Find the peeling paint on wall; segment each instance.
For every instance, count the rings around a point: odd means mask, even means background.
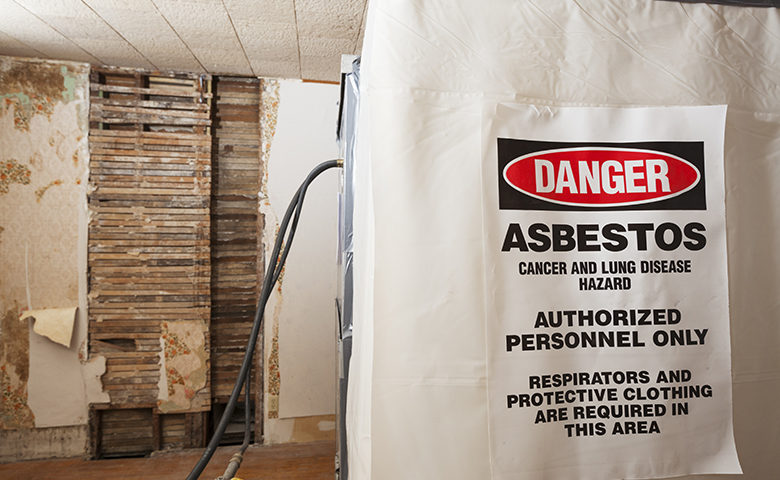
[[[46,185],[35,190],[36,200],[39,202],[48,189],[52,187],[62,185],[63,181],[60,179],[55,179],[50,182]]]
[[[262,236],[265,240],[265,264],[269,263],[274,239],[278,231],[278,221],[270,204],[268,192],[268,180],[271,146],[276,131],[279,103],[279,81],[270,79],[263,79],[261,90],[261,110],[260,114],[261,146],[261,160],[263,175],[260,194],[259,211],[264,220],[264,230]],[[278,308],[281,302],[277,298],[271,323],[270,348],[265,349],[270,353],[265,363],[266,373],[266,391],[265,402],[267,418],[274,419],[278,418],[281,375],[279,368],[279,337]],[[268,322],[266,322],[266,332],[268,332]]]
[[[279,417],[279,397],[281,385],[281,374],[279,368],[279,312],[281,305],[281,299],[279,291],[277,289],[277,300],[274,306],[274,314],[272,318],[272,328],[271,349],[268,360],[268,372],[267,376],[268,388],[267,402],[268,406],[268,418],[274,419]]]
[[[4,314],[0,336],[0,380],[6,394],[2,398],[2,428],[28,429],[25,438],[48,438],[47,429],[86,424],[88,403],[106,400],[99,377],[105,369],[105,360],[97,357],[86,362],[86,291],[86,202],[89,65],[83,64],[0,57],[0,221],[2,232],[0,252],[4,267],[0,270],[0,312]],[[69,346],[57,344],[33,332],[28,321],[19,321],[21,305],[31,310],[79,305]],[[8,444],[4,454],[15,455],[30,446]]]
[[[0,194],[4,194],[8,193],[10,184],[15,183],[23,185],[27,185],[30,184],[31,178],[31,172],[28,167],[11,158],[0,163]]]
[[[206,347],[207,326],[203,321],[162,321],[161,326],[161,334],[160,341],[162,350],[161,363],[161,376],[164,380],[165,389],[161,387],[157,403],[159,410],[164,413],[168,413],[180,411],[189,411],[200,406],[192,404],[196,399],[196,393],[206,387],[209,353]]]
[[[81,87],[79,67],[75,65],[61,65],[57,68],[52,68],[52,64],[40,62],[1,62],[0,67],[0,84],[3,88],[0,92],[0,98],[2,105],[6,110],[13,108],[14,127],[21,130],[29,131],[31,118],[36,115],[44,115],[50,118],[58,102],[68,103],[73,101],[77,98],[76,89]]]
[[[271,79],[262,79],[261,104],[261,137],[262,147],[261,158],[263,165],[268,165],[270,158],[271,143],[275,134],[278,116],[279,98],[279,81]],[[267,169],[264,169],[265,175],[267,175]],[[267,180],[262,183],[267,186]]]
[[[26,323],[19,322],[18,317],[19,313],[18,308],[14,307],[6,311],[2,317],[0,333],[3,340],[0,344],[0,393],[2,393],[2,403],[0,407],[0,429],[9,429],[30,428],[34,426],[34,416],[27,404],[27,383],[29,368],[28,349],[28,335]]]
[[[43,336],[54,342],[58,343],[66,348],[70,348],[78,307],[67,307],[61,308],[23,311],[20,317],[20,322],[29,318],[32,322],[34,332],[39,335]]]

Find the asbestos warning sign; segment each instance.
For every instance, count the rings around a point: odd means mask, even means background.
[[[491,103],[484,110],[483,163],[484,247],[491,461],[494,479],[622,479],[661,478],[693,474],[741,472],[733,441],[723,158],[726,107],[614,108],[562,108]]]

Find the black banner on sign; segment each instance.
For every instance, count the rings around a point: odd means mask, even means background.
[[[703,142],[643,142],[609,143],[552,142],[497,138],[499,208],[504,210],[571,211],[665,210],[706,210],[705,164]]]

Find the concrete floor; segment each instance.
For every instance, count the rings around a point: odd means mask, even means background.
[[[134,480],[183,480],[201,455],[203,450],[198,449],[154,454],[147,458],[129,458],[100,460],[64,459],[19,462],[0,465],[0,479],[26,480],[31,479],[84,480],[111,479]],[[254,446],[249,448],[237,476],[245,480],[334,480],[334,456],[337,448],[333,441],[269,446]],[[200,479],[213,480],[223,473],[229,459],[238,448],[233,446],[219,448]]]

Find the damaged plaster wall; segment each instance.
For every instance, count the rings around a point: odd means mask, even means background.
[[[106,400],[99,380],[106,366],[102,357],[87,362],[86,342],[87,332],[86,314],[87,220],[86,205],[89,66],[84,64],[0,57],[0,257],[3,261],[0,271],[0,379],[3,389],[0,408],[0,460],[84,454],[88,404]],[[33,332],[34,318],[20,319],[24,311],[65,307],[71,310],[53,311],[37,329],[50,334],[46,336]],[[72,330],[69,341],[62,341],[63,333]],[[51,341],[56,337],[68,346]]]
[[[335,438],[335,394],[336,372],[335,353],[337,266],[337,227],[339,175],[335,170],[323,174],[309,188],[294,243],[283,273],[266,310],[265,334],[265,441],[269,443],[300,442]],[[262,149],[265,176],[260,197],[260,210],[265,219],[264,239],[267,265],[280,220],[292,196],[311,168],[324,161],[338,158],[338,150],[335,137],[339,90],[337,85],[307,83],[291,80],[265,80],[263,84],[261,117]]]

